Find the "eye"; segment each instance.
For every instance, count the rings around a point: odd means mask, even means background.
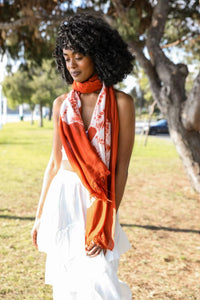
[[[74,58],[77,60],[82,60],[83,58],[83,56],[78,56]]]
[[[71,60],[68,58],[66,58],[65,61],[68,62]]]

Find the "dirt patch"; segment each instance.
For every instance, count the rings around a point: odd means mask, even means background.
[[[126,189],[120,212],[120,221],[132,244],[132,248],[123,257],[120,263],[119,276],[129,284],[132,290],[133,298],[138,300],[155,299],[187,300],[192,299],[200,300],[200,202],[199,195],[192,190],[180,165],[180,171],[175,173],[163,172],[163,174],[139,173],[131,174],[128,180]]]

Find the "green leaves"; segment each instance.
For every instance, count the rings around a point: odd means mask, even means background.
[[[55,98],[64,93],[67,89],[64,84],[60,76],[57,74],[55,65],[52,65],[52,60],[42,60],[42,66],[34,65],[30,62],[25,66],[12,75],[6,76],[2,84],[3,88],[3,92],[8,101],[10,107],[15,108],[17,104],[27,103],[30,105],[40,104],[43,106],[49,106],[51,107]]]
[[[30,81],[26,73],[18,72],[16,72],[16,73],[10,76],[6,76],[2,84],[3,90],[3,92],[8,101],[9,106],[14,109],[18,104],[26,103],[30,103],[30,98],[33,91],[30,85]]]

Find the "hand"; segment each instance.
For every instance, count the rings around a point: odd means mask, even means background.
[[[38,249],[37,240],[37,235],[40,223],[40,219],[36,219],[33,227],[31,232],[32,240],[33,245],[37,248],[35,249]]]
[[[95,257],[100,254],[100,253],[103,249],[105,255],[106,251],[106,250],[102,248],[93,241],[92,241],[88,247],[86,247],[86,255],[91,257]]]

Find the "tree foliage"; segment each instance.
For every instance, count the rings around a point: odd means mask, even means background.
[[[54,99],[59,95],[67,92],[67,88],[62,80],[56,70],[55,64],[50,60],[43,60],[41,66],[35,65],[29,62],[27,64],[25,69],[20,68],[18,71],[11,75],[6,76],[2,84],[3,88],[3,92],[7,99],[10,107],[15,108],[17,104],[28,103],[32,111],[37,103],[40,108],[40,127],[43,124],[42,119],[42,107],[48,106],[51,112]]]
[[[24,0],[2,0],[0,3],[0,54],[9,54],[13,59],[17,59],[22,56],[27,60],[33,60],[39,64],[41,64],[43,58],[50,58],[55,44],[55,36],[56,28],[66,16],[66,9],[68,14],[72,13],[71,5],[71,1],[57,0],[32,0],[28,1]]]
[[[28,1],[22,0],[2,0],[0,4],[0,54],[8,53],[14,60],[22,56],[25,60],[33,60],[40,65],[43,58],[50,58],[55,44],[55,36],[57,27],[66,16],[72,14],[77,10],[76,6],[76,1],[70,0],[32,0]],[[143,49],[146,45],[147,33],[151,24],[154,9],[158,1],[156,0],[114,0],[110,1],[106,0],[83,0],[78,10],[89,9],[92,7],[96,10],[107,12],[106,17],[113,26],[117,27],[125,39],[129,42],[136,41],[139,45]],[[187,53],[192,52],[194,57],[198,58],[200,47],[200,9],[198,0],[166,0],[169,4],[168,15],[165,26],[165,30],[161,38],[160,44],[163,48],[171,44],[182,49],[184,48]]]
[[[29,78],[27,73],[23,72],[17,72],[13,75],[9,75],[5,77],[3,83],[2,81],[3,92],[8,101],[8,104],[10,108],[15,109],[17,105],[25,103],[31,104],[31,103],[30,99],[33,92],[33,91],[30,85],[30,78]]]
[[[50,57],[54,44],[56,28],[61,21],[68,15],[73,14],[76,10],[75,1],[71,0],[2,0],[0,4],[0,39],[1,53],[9,52],[12,58],[18,58],[22,53],[28,59],[32,59],[39,62],[45,57]],[[88,9],[92,7],[100,11],[102,10],[107,11],[107,18],[119,29],[126,40],[131,41],[134,39],[144,46],[148,30],[151,24],[154,9],[158,1],[156,0],[118,0],[109,1],[105,0],[84,0],[78,9]],[[199,24],[200,20],[199,0],[169,0],[168,16],[166,22],[165,31],[161,40],[161,45],[176,43],[175,46],[198,53],[200,45],[200,28]]]

